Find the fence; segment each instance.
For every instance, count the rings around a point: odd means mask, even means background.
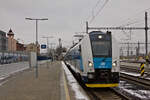
[[[145,50],[146,52],[145,47],[145,43],[139,43],[141,42],[133,43],[127,42],[129,43],[120,43],[120,55],[121,57],[125,57],[132,58],[141,56],[144,57],[145,55]],[[150,47],[150,43],[148,43],[148,52],[149,54]]]
[[[28,61],[29,59],[29,54],[25,52],[19,52],[21,51],[14,52],[4,51],[0,51],[0,64],[5,64],[19,62],[24,61]]]

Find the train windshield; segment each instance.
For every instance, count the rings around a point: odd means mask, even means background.
[[[92,46],[93,56],[96,57],[111,57],[111,48],[110,41],[92,41]]]

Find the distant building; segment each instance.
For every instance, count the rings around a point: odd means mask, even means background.
[[[8,40],[6,36],[6,33],[2,31],[0,31],[0,51],[7,51],[8,49]]]
[[[25,51],[26,49],[25,45],[21,43],[20,43],[17,41],[16,47],[17,45],[16,50],[19,51]]]
[[[36,44],[32,43],[31,43],[27,45],[26,46],[26,51],[29,52],[38,52],[39,55],[40,53],[40,45],[38,45],[38,51],[37,48]]]
[[[17,42],[14,38],[14,34],[11,29],[10,29],[8,33],[7,32],[8,40],[8,51],[16,51],[17,49]]]

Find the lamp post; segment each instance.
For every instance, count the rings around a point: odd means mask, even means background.
[[[32,20],[36,21],[36,57],[38,54],[38,21],[40,20],[41,21],[48,20],[48,18],[37,19],[35,18],[24,18],[27,20]],[[36,68],[35,66],[36,70],[36,78],[38,78],[38,62],[36,58]]]
[[[47,40],[47,57],[49,54],[48,55],[49,46],[49,40],[47,39],[52,38],[54,37],[52,36],[48,37],[44,36],[41,38],[46,38]],[[47,60],[47,69],[48,67],[48,58]]]
[[[50,62],[54,61],[54,52],[52,46],[56,44],[55,43],[51,43],[49,44],[51,49],[52,50],[50,50],[52,58],[52,61]]]

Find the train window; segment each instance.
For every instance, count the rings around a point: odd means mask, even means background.
[[[105,57],[111,57],[111,46],[109,41],[92,41],[92,46],[93,56],[98,57],[100,56]]]

